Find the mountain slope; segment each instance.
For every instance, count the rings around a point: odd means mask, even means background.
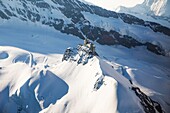
[[[153,22],[143,21],[143,20],[130,15],[121,13],[117,13],[110,11],[105,10],[95,6],[88,5],[76,0],[68,0],[64,1],[60,0],[50,0],[46,1],[42,0],[37,1],[33,0],[17,1],[16,2],[7,0],[8,1],[4,1],[0,1],[1,6],[0,17],[4,19],[9,19],[16,18],[20,19],[24,21],[32,21],[30,22],[38,23],[52,27],[59,31],[63,33],[71,34],[83,39],[86,37],[101,44],[112,45],[121,45],[129,48],[139,46],[146,46],[147,49],[157,54],[163,55],[165,56],[169,54],[169,48],[170,50],[169,43],[170,29],[159,24]],[[143,31],[143,29],[149,33],[141,33],[144,34],[142,37],[139,31]],[[92,18],[94,19],[95,17],[100,18],[99,21],[90,19]]]

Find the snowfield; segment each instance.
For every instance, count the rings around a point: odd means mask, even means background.
[[[144,113],[145,111],[141,103],[142,100],[136,94],[146,95],[154,101],[159,103],[162,107],[161,109],[167,113],[170,112],[170,97],[169,99],[170,91],[170,58],[152,53],[148,51],[143,47],[138,47],[129,49],[122,46],[111,46],[101,45],[95,42],[96,47],[96,51],[99,55],[88,59],[88,63],[83,65],[82,63],[79,64],[75,61],[70,60],[66,61],[62,61],[63,54],[67,47],[72,47],[76,48],[78,44],[83,44],[83,40],[71,35],[64,34],[55,30],[54,29],[37,23],[33,24],[30,22],[25,22],[13,19],[14,20],[8,21],[1,20],[0,27],[0,112],[3,113],[79,113]],[[150,100],[148,103],[154,106],[153,108],[156,112],[160,111],[155,107],[155,103]],[[140,91],[136,92],[131,89],[139,87]],[[141,98],[145,100],[149,98]]]

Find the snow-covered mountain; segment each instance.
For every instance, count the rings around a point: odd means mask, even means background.
[[[156,0],[152,1],[152,4],[151,1],[147,0],[143,2],[145,3],[143,4],[146,4],[146,6],[151,6],[150,9],[150,10],[154,12],[155,15],[159,16],[163,16],[170,17],[170,15],[168,11],[170,10],[170,1],[166,0]]]
[[[170,1],[168,0],[144,0],[143,3],[139,4],[138,4],[135,6],[130,8],[128,7],[121,6],[116,9],[117,12],[122,12],[131,14],[144,19],[144,20],[148,20],[157,22],[162,24],[168,27],[170,26],[170,12],[169,14],[170,6]]]
[[[170,17],[170,15],[168,11],[170,10],[170,1],[166,0],[144,0],[142,4],[138,4],[134,7],[130,8],[127,8],[128,10],[134,13],[144,13],[149,15],[153,15],[160,16]],[[122,10],[123,10],[123,7],[121,7],[117,9]],[[126,9],[125,6],[124,9]]]
[[[170,60],[169,56],[170,46],[170,29],[154,22],[145,21],[129,14],[119,13],[105,10],[101,8],[83,3],[77,0],[0,0],[0,112],[5,113],[52,113],[50,112],[59,113],[118,113],[116,112],[125,113],[127,112],[132,113],[170,112],[169,106],[170,102],[169,97],[170,93],[169,89],[170,79]],[[86,46],[83,46],[83,39],[87,38],[96,45],[96,55],[91,55]],[[67,47],[69,52],[65,51]]]

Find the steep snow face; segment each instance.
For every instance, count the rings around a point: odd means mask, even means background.
[[[143,5],[147,5],[145,6],[150,7],[150,10],[153,11],[154,14],[158,16],[165,16],[169,17],[170,15],[168,12],[169,10],[170,2],[167,0],[145,0],[143,4]]]

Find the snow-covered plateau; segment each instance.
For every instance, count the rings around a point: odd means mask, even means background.
[[[141,20],[133,16],[107,11],[98,7],[86,5],[81,3],[76,0],[46,0],[38,0],[37,2],[33,0],[19,0],[15,1],[7,0],[0,0],[0,29],[0,113],[165,113],[170,113],[170,64],[170,38],[169,29],[159,24]],[[83,39],[87,37],[95,46],[95,54],[92,54],[88,46],[85,45]],[[68,7],[73,8],[68,10]],[[81,9],[82,11],[76,10]]]

